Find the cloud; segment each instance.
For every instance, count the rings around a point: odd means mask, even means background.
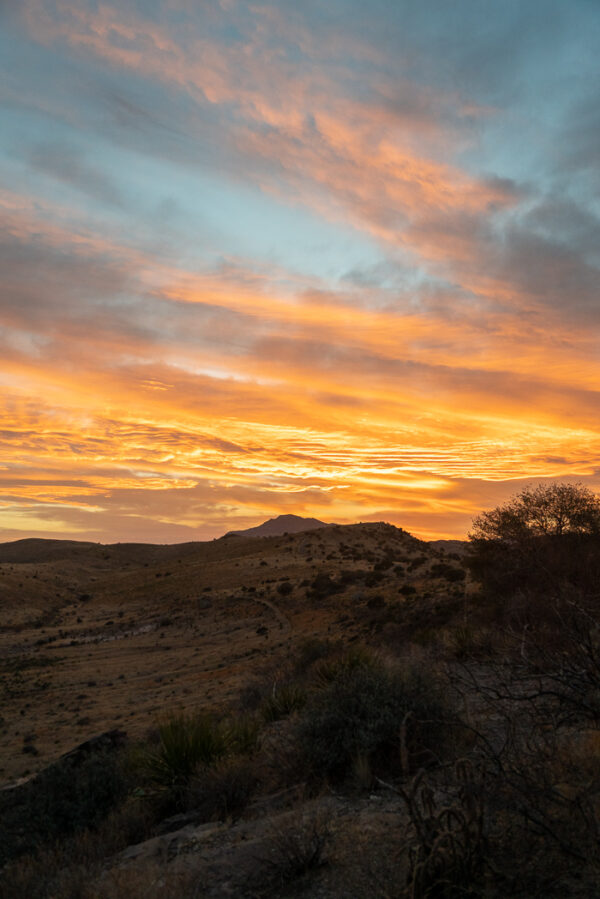
[[[124,197],[115,182],[102,170],[89,163],[84,153],[76,147],[58,143],[43,143],[35,146],[29,153],[29,160],[32,167],[104,203],[121,208],[125,207]]]
[[[586,31],[592,4],[550,2],[552,16],[513,1],[494,7],[471,0],[451,5],[374,3],[368,14],[360,3],[195,4],[179,1],[114,5],[25,0],[10,19],[16,73],[3,85],[15,137],[0,146],[0,167],[12,189],[2,192],[0,350],[0,500],[6,534],[48,527],[102,539],[190,539],[253,523],[281,509],[345,520],[386,518],[427,534],[463,533],[479,503],[491,504],[526,478],[598,477],[598,215],[593,202],[595,99]]]

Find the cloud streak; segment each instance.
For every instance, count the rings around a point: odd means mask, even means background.
[[[589,160],[596,126],[588,57],[589,6],[578,3],[538,34],[517,4],[509,3],[484,22],[476,4],[462,0],[465,26],[444,11],[433,19],[409,4],[404,20],[378,3],[367,24],[355,4],[217,4],[198,7],[181,2],[106,4],[25,1],[6,21],[17,59],[30,60],[18,92],[11,77],[5,83],[9,125],[0,141],[0,169],[10,187],[0,195],[3,289],[0,307],[0,539],[31,533],[85,535],[93,539],[202,539],[284,510],[342,521],[388,518],[425,536],[463,536],[477,509],[506,496],[516,481],[566,477],[599,486],[598,211],[592,197],[597,172]],[[517,126],[537,114],[537,132],[525,146]]]

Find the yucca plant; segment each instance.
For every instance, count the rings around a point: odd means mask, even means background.
[[[296,684],[282,684],[280,687],[275,684],[270,695],[262,704],[261,710],[264,721],[268,723],[276,721],[288,716],[295,711],[302,709],[306,703],[307,697],[306,692],[303,688]]]
[[[211,716],[207,714],[187,715],[183,712],[171,716],[160,723],[158,727],[159,737],[159,748],[146,756],[146,766],[152,780],[161,786],[172,787],[185,786],[201,766],[209,766],[224,756],[228,748],[228,741],[225,728]]]
[[[332,683],[350,674],[357,669],[378,669],[382,667],[382,663],[377,653],[366,647],[358,645],[350,648],[340,655],[320,660],[313,666],[311,677],[312,686],[317,690],[327,689]]]
[[[226,722],[225,727],[225,733],[228,746],[232,754],[247,755],[252,755],[258,744],[258,740],[262,722],[256,715],[246,714],[242,714]]]

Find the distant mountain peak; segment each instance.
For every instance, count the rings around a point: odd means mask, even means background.
[[[312,530],[319,528],[326,527],[326,523],[314,518],[306,518],[292,514],[283,514],[268,520],[257,526],[246,529],[230,531],[223,536],[228,537],[232,536],[255,537],[281,536],[285,533],[295,533]]]

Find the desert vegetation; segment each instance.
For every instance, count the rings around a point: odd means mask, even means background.
[[[230,581],[222,586],[216,568],[206,570],[211,600],[200,582],[194,592],[198,617],[223,607],[233,609],[227,634],[235,649],[235,676],[215,667],[210,676],[224,685],[217,703],[196,688],[157,710],[152,722],[127,736],[119,729],[53,761],[21,784],[0,792],[1,896],[14,897],[235,896],[373,897],[377,898],[592,896],[600,875],[600,622],[599,618],[600,500],[578,484],[522,490],[510,503],[476,517],[465,556],[444,554],[389,526],[338,527],[264,541],[228,537]],[[63,619],[63,645],[44,644],[35,666],[16,654],[6,665],[6,707],[21,703],[18,737],[23,746],[36,744],[35,727],[24,704],[40,677],[52,692],[70,651]],[[183,602],[161,605],[157,628],[177,647],[179,615],[194,628]],[[262,653],[242,654],[245,643],[262,641]],[[231,558],[238,543],[240,567],[232,574]],[[238,631],[242,610],[253,627]],[[207,619],[194,633],[212,633]],[[94,597],[82,604],[94,613]]]

